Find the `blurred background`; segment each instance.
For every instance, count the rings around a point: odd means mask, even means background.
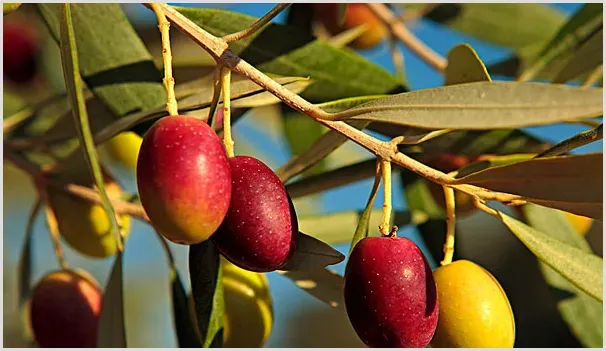
[[[558,314],[548,290],[535,282],[542,280],[535,259],[502,224],[481,212],[460,220],[458,236],[465,245],[456,247],[461,257],[472,258],[495,274],[509,295],[516,316],[518,335],[516,346],[529,347],[569,347],[580,346]],[[129,347],[176,347],[176,342],[172,325],[167,265],[162,248],[147,224],[135,220],[125,252],[125,295],[127,339]],[[273,331],[265,347],[363,347],[342,311],[335,310],[304,292],[289,280],[277,273],[268,273],[274,307]],[[17,307],[17,273],[19,256],[22,248],[28,213],[35,199],[35,191],[27,176],[4,161],[3,181],[4,221],[3,269],[4,273],[3,295],[4,347],[22,347],[28,345],[21,335],[20,316]],[[285,139],[280,119],[273,108],[252,109],[233,129],[237,153],[253,155],[263,160],[274,170],[290,159],[292,153]],[[56,92],[63,91],[60,57],[55,42],[49,39],[44,27],[31,12],[21,11],[5,17],[3,21],[20,20],[33,24],[41,36],[44,56],[39,65],[43,76],[27,87],[4,86],[4,116],[12,114],[8,92],[36,100],[35,96],[50,89]],[[513,53],[510,49],[489,44],[426,20],[417,20],[411,26],[412,31],[443,57],[455,44],[468,42],[487,64],[500,61]],[[300,216],[364,209],[373,180],[369,179],[354,184],[297,200],[295,205]],[[39,216],[34,225],[33,266],[33,281],[58,267],[43,216]],[[155,15],[140,4],[123,4],[123,8],[155,57],[159,57],[160,49]],[[408,84],[414,90],[442,85],[442,77],[403,46],[399,48],[403,52]],[[64,245],[66,257],[71,266],[87,269],[102,285],[106,282],[113,259],[96,260],[85,258]],[[349,141],[328,158],[326,168],[335,168],[370,158],[369,154]],[[530,133],[551,142],[558,142],[587,128],[577,125],[568,124],[525,129]],[[271,3],[259,4],[174,4],[183,6],[220,8],[259,17],[276,5]],[[387,41],[374,48],[358,53],[396,74]],[[136,192],[134,173],[121,167],[102,155],[126,191]],[[171,244],[184,283],[188,283],[187,248]],[[598,254],[602,254],[602,227],[594,225],[587,237]],[[394,209],[406,209],[404,194],[395,177],[393,200]],[[560,4],[549,5],[567,18],[583,4]],[[415,240],[423,250],[427,250],[414,227],[403,227],[398,234]],[[574,150],[580,153],[602,151],[602,141]],[[344,262],[332,267],[341,275],[345,266]],[[350,244],[335,246],[346,255]],[[375,207],[380,209],[383,199],[377,195]],[[285,19],[284,12],[274,20],[281,24]],[[482,235],[482,241],[473,239]]]

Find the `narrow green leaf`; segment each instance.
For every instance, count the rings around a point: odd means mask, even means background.
[[[496,191],[523,196],[529,201],[541,205],[558,209],[593,218],[602,219],[603,205],[603,181],[602,176],[603,154],[599,153],[590,154],[537,158],[496,167],[492,167],[455,180],[457,184],[470,184]]]
[[[318,239],[301,232],[300,231],[297,243],[297,247],[293,255],[284,266],[280,268],[280,270],[287,271],[304,270],[308,270],[327,267],[325,266],[337,264],[343,261],[345,257],[338,251],[334,249],[329,245]]]
[[[291,26],[272,23],[254,35],[237,42],[231,43],[230,48],[248,62],[263,71],[284,75],[310,76],[313,83],[301,94],[304,98],[314,101],[326,101],[354,96],[386,93],[398,87],[398,82],[395,77],[381,67],[348,50],[337,48],[321,40],[312,40],[303,29]],[[179,12],[213,35],[221,36],[244,29],[257,19],[253,17],[229,11],[217,9],[187,8],[176,7]]]
[[[548,4],[530,3],[443,3],[430,11],[423,17],[434,22],[448,26],[458,31],[494,44],[505,46],[514,49],[520,49],[537,43],[542,44],[551,38],[553,34],[565,21],[564,14]],[[422,7],[428,5],[423,3],[407,4],[401,4],[407,8]]]
[[[23,248],[20,255],[19,262],[18,289],[19,287],[19,310],[23,309],[30,294],[31,286],[32,246],[33,227],[36,219],[42,206],[42,201],[38,198],[32,207],[29,214],[25,234],[25,240]]]
[[[99,320],[99,327],[97,341],[97,347],[102,348],[127,348],[124,317],[123,280],[123,254],[118,252],[110,274],[109,279],[105,288],[103,298],[103,303],[101,309]]]
[[[412,91],[373,101],[340,113],[337,118],[341,119],[375,121],[432,129],[469,129],[473,130],[513,128],[550,124],[600,116],[603,108],[602,88],[581,88],[559,85],[511,82],[475,82],[464,84]]]
[[[166,101],[166,93],[162,83],[162,74],[155,66],[152,57],[123,12],[119,4],[72,4],[73,25],[75,29],[75,38],[79,45],[78,56],[80,63],[79,71],[88,87],[119,117],[132,112],[146,110],[164,105]],[[38,9],[56,40],[60,42],[60,24],[62,15],[61,4],[52,4],[37,4]]]
[[[585,347],[602,347],[603,341],[603,304],[576,287],[560,274],[545,264],[540,262],[540,268],[547,282],[554,290],[554,295],[558,300],[558,308],[563,318],[567,323],[572,331]],[[566,217],[562,212],[533,204],[529,204],[521,207],[525,217],[533,228],[544,233],[548,233],[551,237],[578,248],[587,253],[592,253],[591,248],[585,239],[579,235]]]
[[[203,347],[222,347],[223,342],[224,304],[224,296],[222,280],[222,270],[219,252],[210,241],[206,241],[199,244],[191,245],[189,251],[189,269],[192,288],[192,294],[195,306],[195,313],[199,331],[203,338]]]
[[[539,231],[499,211],[498,212],[499,216],[502,221],[537,258],[553,269],[580,289],[596,299],[602,302],[603,290],[602,286],[603,272],[603,262],[601,258],[592,253],[588,253],[576,247],[572,246]]]
[[[110,220],[111,231],[117,239],[120,235],[119,227],[113,207],[105,190],[105,185],[101,168],[98,160],[97,153],[90,128],[85,99],[83,94],[82,83],[79,73],[78,51],[72,23],[70,4],[63,4],[63,16],[60,27],[62,65],[69,99],[75,123],[78,127],[80,143],[84,148],[85,152],[85,157],[91,173],[94,178],[96,185],[102,199],[102,205]]]
[[[590,72],[597,67],[603,62],[603,29],[600,29],[597,33],[593,34],[588,40],[581,45],[568,62],[559,72],[553,80],[553,83],[565,83],[582,74]]]
[[[18,9],[22,4],[20,3],[3,3],[3,15],[6,15]]]
[[[447,64],[445,72],[445,81],[444,85],[451,85],[475,82],[486,81],[490,82],[491,79],[485,66],[473,48],[467,44],[459,44],[449,51],[447,58]]]
[[[489,168],[494,167],[502,166],[531,159],[536,155],[532,154],[511,154],[513,155],[495,156],[485,160],[473,162],[467,165],[460,169],[455,176],[455,178],[459,178],[464,177],[469,175]]]
[[[355,231],[362,215],[362,211],[344,211],[318,215],[303,216],[299,217],[299,227],[301,231],[308,231],[315,237],[331,245],[335,245],[347,243],[351,243],[352,236],[351,233]],[[409,225],[417,225],[423,223],[429,219],[428,215],[420,211],[392,211],[392,223],[400,228]],[[373,209],[370,214],[369,227],[378,228],[382,220],[382,209]]]
[[[289,279],[305,292],[334,308],[345,311],[343,296],[343,277],[331,270],[325,268],[301,271],[278,271],[284,276]]]
[[[369,235],[370,216],[374,205],[375,200],[381,181],[381,169],[378,164],[378,161],[374,161],[376,162],[374,182],[365,208],[361,215],[356,229],[354,233],[350,247],[349,253],[350,255],[358,242],[365,238]]]
[[[196,333],[195,325],[191,318],[189,302],[189,299],[177,270],[173,268],[170,274],[173,314],[178,345],[179,348],[198,348],[202,347],[201,341]]]
[[[585,4],[582,8],[573,15],[560,29],[555,35],[532,60],[532,64],[524,71],[520,77],[522,79],[529,79],[533,77],[537,77],[540,73],[560,67],[563,60],[571,55],[580,42],[590,34],[597,25],[601,24],[603,15],[603,9],[601,4]]]

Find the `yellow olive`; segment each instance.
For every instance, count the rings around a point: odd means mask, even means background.
[[[115,254],[117,250],[117,244],[114,236],[111,231],[110,221],[103,207],[54,189],[48,188],[48,200],[55,213],[59,231],[64,240],[73,248],[84,255],[97,258],[104,258]],[[118,198],[122,192],[118,184],[109,180],[105,185],[105,190],[110,198]],[[117,218],[124,234],[128,235],[130,227],[130,216],[124,215]]]
[[[501,286],[491,273],[475,263],[465,260],[459,260],[438,268],[433,272],[438,291],[439,313],[437,329],[430,344],[432,347],[467,348],[513,348],[515,339],[515,319],[508,299]]]
[[[575,229],[580,235],[586,235],[592,226],[594,219],[583,216],[578,215],[568,212],[564,212],[569,221]]]
[[[136,170],[138,155],[142,142],[142,137],[133,132],[128,131],[126,132],[122,132],[106,142],[103,146],[112,158],[120,163],[125,167],[132,170]]]
[[[222,257],[225,307],[224,322],[224,347],[262,347],[269,337],[273,324],[273,311],[271,295],[268,282],[266,276],[262,273],[251,272],[238,267]]]

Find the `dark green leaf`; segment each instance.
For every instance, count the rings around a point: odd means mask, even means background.
[[[451,85],[475,82],[486,81],[490,82],[491,79],[483,63],[473,48],[467,44],[459,44],[449,51],[447,58],[447,64],[445,72],[445,81],[444,85]]]
[[[389,72],[354,53],[348,50],[340,49],[320,40],[310,41],[309,35],[299,28],[272,23],[263,30],[250,37],[231,44],[230,48],[248,62],[265,72],[270,72],[283,75],[310,76],[313,82],[302,94],[304,98],[314,101],[325,101],[355,96],[386,93],[398,87],[398,82]],[[256,20],[254,17],[219,9],[177,8],[179,12],[213,35],[221,36],[244,29]]]
[[[199,348],[203,346],[196,332],[194,321],[192,321],[190,312],[189,299],[187,295],[182,282],[176,269],[171,269],[170,277],[171,283],[173,315],[178,345],[179,348]]]
[[[294,112],[288,112],[284,114],[283,123],[284,134],[293,155],[298,155],[314,144],[317,139],[327,131],[327,128],[305,115]],[[309,175],[321,173],[324,169],[326,163],[324,158],[302,174]]]
[[[432,129],[470,129],[474,130],[512,128],[550,124],[600,116],[603,108],[602,97],[603,92],[601,88],[581,88],[558,85],[510,82],[476,82],[471,83],[412,91],[373,101],[337,114],[340,119],[376,121]]]
[[[548,284],[557,289],[558,309],[574,334],[581,341],[584,346],[593,348],[602,347],[603,339],[603,304],[576,287],[560,274],[545,264],[540,262],[541,270]],[[531,226],[544,233],[548,233],[551,237],[582,250],[587,253],[592,253],[591,247],[583,237],[579,235],[566,217],[562,212],[533,204],[529,204],[522,207],[524,215]],[[560,297],[563,292],[568,297]]]
[[[42,205],[41,199],[37,199],[29,214],[25,234],[25,242],[19,260],[19,281],[18,285],[19,289],[19,308],[21,311],[30,295],[31,283],[31,276],[32,254],[31,256],[33,230],[34,222],[38,215]]]
[[[530,202],[558,209],[593,218],[602,219],[603,205],[603,181],[602,176],[603,154],[599,153],[590,154],[537,158],[496,167],[492,167],[457,179],[455,184],[470,184],[496,191],[523,196]]]
[[[489,42],[515,49],[520,49],[538,43],[542,44],[551,38],[553,34],[565,21],[564,15],[555,8],[547,4],[531,3],[446,3],[441,4],[423,16],[427,19],[448,26],[458,31]],[[422,7],[428,4],[405,4],[406,8]]]
[[[548,71],[553,71],[561,67],[563,62],[575,51],[577,46],[602,22],[603,12],[602,4],[585,4],[582,8],[573,15],[560,29],[555,35],[532,60],[532,65],[526,69],[520,78],[526,80]]]
[[[73,21],[76,39],[79,45],[78,56],[80,63],[80,73],[87,86],[119,117],[132,112],[146,110],[165,105],[166,95],[162,82],[162,75],[154,64],[152,57],[122,11],[119,4],[73,4]],[[59,26],[61,15],[61,4],[37,4],[38,8],[56,40],[59,41]]]
[[[596,299],[602,302],[603,290],[602,286],[603,272],[603,262],[601,258],[592,253],[588,253],[578,248],[565,243],[533,228],[501,212],[497,213],[503,222],[535,256],[580,289]]]
[[[65,79],[66,88],[72,111],[74,121],[78,129],[80,144],[84,149],[84,155],[89,167],[90,172],[94,179],[102,200],[103,207],[109,218],[112,233],[116,238],[120,237],[119,227],[114,209],[105,190],[105,183],[101,168],[99,163],[96,149],[91,131],[86,107],[86,103],[82,87],[82,83],[79,72],[78,50],[76,44],[75,34],[73,29],[70,4],[63,4],[63,15],[60,22],[60,35],[61,39],[60,44],[63,70]]]
[[[603,29],[601,29],[596,33],[594,34],[576,50],[573,56],[563,68],[559,72],[553,80],[553,83],[565,83],[582,74],[590,72],[601,64],[603,60]]]
[[[462,168],[457,172],[456,177],[463,177],[484,170],[488,168],[502,166],[522,161],[528,160],[534,157],[534,154],[513,154],[511,155],[497,156],[487,159],[470,163]]]
[[[203,338],[203,347],[222,347],[223,342],[224,304],[224,300],[222,278],[222,269],[220,259],[220,254],[209,239],[199,244],[191,245],[189,251],[189,269],[192,288],[192,294],[195,306],[195,313],[199,331]]]
[[[381,168],[378,164],[378,161],[375,161],[376,164],[375,169],[375,176],[373,184],[369,196],[366,206],[360,217],[359,221],[353,236],[350,247],[349,253],[350,255],[358,242],[367,237],[368,237],[370,228],[370,218],[371,214],[374,204],[377,193],[381,182]]]
[[[297,243],[297,247],[293,255],[284,266],[279,269],[285,271],[308,270],[322,268],[342,262],[345,257],[341,253],[322,241],[306,234],[300,232]]]
[[[104,291],[103,300],[99,320],[99,328],[97,340],[97,347],[102,348],[127,348],[126,340],[124,314],[123,283],[123,254],[118,252],[110,274],[109,279]]]

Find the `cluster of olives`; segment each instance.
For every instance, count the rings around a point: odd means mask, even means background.
[[[492,274],[476,264],[466,260],[459,260],[440,267],[432,271],[426,258],[416,244],[404,237],[369,237],[360,241],[352,252],[346,267],[344,293],[346,310],[351,323],[361,340],[370,347],[410,347],[414,348],[433,347],[465,347],[509,348],[514,346],[515,326],[513,313],[505,292]]]
[[[137,162],[137,185],[141,202],[153,225],[165,238],[177,244],[192,245],[211,240],[225,258],[240,268],[256,272],[267,272],[277,270],[285,264],[295,251],[299,232],[295,210],[282,182],[270,168],[258,159],[248,156],[228,157],[221,141],[205,121],[186,116],[171,116],[158,120],[144,136]]]

